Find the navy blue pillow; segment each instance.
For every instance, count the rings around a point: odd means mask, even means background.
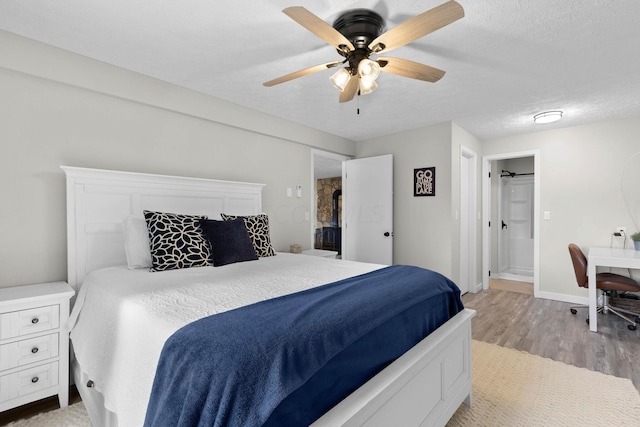
[[[231,221],[221,221],[204,219],[200,220],[200,224],[205,237],[209,241],[211,248],[211,261],[214,267],[221,266],[233,263],[246,261],[257,260],[258,258],[243,219],[239,218]]]

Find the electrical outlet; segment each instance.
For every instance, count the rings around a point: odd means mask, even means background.
[[[624,227],[618,226],[620,227],[616,227],[616,232],[621,234],[622,235],[626,235],[626,227]]]

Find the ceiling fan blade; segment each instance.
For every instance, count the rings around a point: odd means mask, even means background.
[[[283,9],[283,12],[295,21],[320,38],[331,45],[342,51],[351,51],[355,49],[352,43],[342,34],[330,25],[303,7],[301,6],[294,6]]]
[[[301,77],[321,71],[326,69],[335,67],[342,64],[344,61],[334,61],[336,62],[331,62],[314,66],[297,71],[263,83],[263,85],[269,87],[285,82]]]
[[[369,45],[369,49],[376,53],[385,52],[401,47],[411,42],[443,27],[463,17],[464,11],[461,5],[455,1],[451,0],[414,17],[402,23],[381,35],[372,41]]]
[[[376,60],[380,66],[381,71],[405,77],[431,82],[436,82],[444,76],[445,71],[426,65],[412,61],[399,58],[381,57]]]
[[[352,75],[346,85],[344,90],[340,93],[339,102],[341,103],[348,102],[352,100],[356,94],[359,87],[359,77],[356,75]]]

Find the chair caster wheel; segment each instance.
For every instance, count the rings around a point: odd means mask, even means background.
[[[634,331],[637,329],[636,325],[628,325],[628,329]]]
[[[571,307],[570,312],[575,315],[577,312],[577,310],[572,308]]]

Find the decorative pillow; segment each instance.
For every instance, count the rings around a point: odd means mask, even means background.
[[[149,233],[146,224],[145,219],[137,217],[131,216],[123,219],[123,229],[125,249],[127,264],[129,269],[150,268],[152,264],[150,249]]]
[[[244,221],[240,218],[227,221],[207,220],[200,220],[200,225],[204,234],[211,246],[211,261],[214,267],[216,267],[238,262],[257,260],[258,259],[252,242],[246,229]]]
[[[240,216],[221,214],[222,219],[226,221],[241,218],[244,220],[245,225],[253,244],[256,254],[260,257],[267,257],[276,255],[271,243],[269,231],[269,224],[268,217],[265,213],[257,215],[249,216]]]
[[[152,262],[151,271],[161,271],[175,269],[205,266],[210,265],[210,250],[208,242],[205,238],[200,227],[199,220],[208,218],[206,216],[190,215],[156,212],[143,210],[147,225],[150,242],[150,250]]]

